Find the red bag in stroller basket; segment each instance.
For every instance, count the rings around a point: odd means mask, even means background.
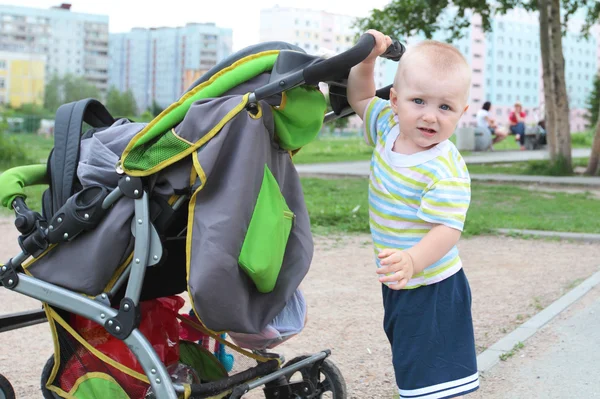
[[[184,299],[178,296],[172,296],[145,301],[140,303],[141,319],[139,329],[148,340],[166,367],[179,361],[179,341],[180,327],[176,316],[185,303]],[[101,325],[77,315],[72,315],[71,324],[76,331],[91,345],[100,352],[122,365],[143,374],[145,374],[135,355],[129,350],[124,342],[112,336]],[[128,392],[135,392],[142,388],[142,382],[103,362],[90,352],[81,347],[82,350],[76,352],[66,365],[60,377],[60,387],[68,392],[79,378],[86,373],[109,370],[112,375],[122,386]]]

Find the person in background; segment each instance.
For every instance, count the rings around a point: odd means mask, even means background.
[[[514,110],[510,112],[509,117],[510,127],[511,133],[515,135],[515,139],[519,141],[521,150],[525,150],[525,123],[526,113],[522,110],[522,105],[518,100],[514,106]]]
[[[494,136],[492,143],[490,145],[489,150],[493,150],[493,145],[503,140],[508,136],[508,132],[497,125],[494,119],[489,115],[491,107],[491,102],[486,101],[476,115],[477,127],[483,129],[488,129],[493,137]]]

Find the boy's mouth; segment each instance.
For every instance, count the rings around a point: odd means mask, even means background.
[[[419,126],[418,130],[426,136],[431,136],[435,135],[436,131],[436,130],[428,128],[420,127]]]

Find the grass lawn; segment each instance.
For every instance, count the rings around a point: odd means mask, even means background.
[[[489,185],[475,182],[472,187],[472,202],[468,212],[464,236],[484,234],[496,228],[530,229],[569,232],[600,233],[600,224],[597,219],[598,209],[598,199],[589,193],[574,194],[557,192],[549,193],[534,192],[518,186],[502,185]],[[332,179],[304,178],[302,181],[307,205],[314,232],[325,233],[368,232],[368,204],[367,193],[368,183],[366,179]]]
[[[338,162],[353,161],[370,160],[372,152],[372,148],[364,143],[362,136],[350,137],[337,137],[327,136],[318,138],[301,149],[294,157],[294,162],[298,164]],[[593,137],[593,131],[586,132],[576,133],[572,135],[572,148],[591,148]],[[519,150],[519,144],[515,141],[514,136],[509,136],[508,138],[494,146],[495,151]],[[463,157],[472,153],[467,151],[461,151]],[[456,136],[452,136],[450,140],[455,143]],[[479,173],[491,173],[489,172],[476,172]]]

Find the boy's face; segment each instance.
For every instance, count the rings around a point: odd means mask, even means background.
[[[402,153],[414,153],[428,149],[449,138],[454,132],[459,120],[467,109],[468,90],[470,85],[468,75],[460,76],[453,76],[449,73],[442,73],[437,69],[420,62],[405,65],[397,80],[398,87],[391,90],[390,101],[392,108],[398,117],[400,132],[400,136],[397,142]]]

